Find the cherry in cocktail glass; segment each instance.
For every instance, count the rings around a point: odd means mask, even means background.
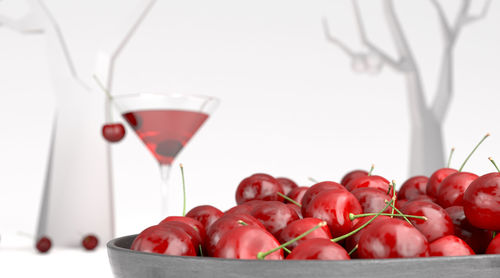
[[[172,206],[169,183],[168,183],[171,166],[174,160],[178,154],[218,106],[219,100],[213,97],[206,96],[173,94],[151,93],[141,93],[136,94],[117,96],[113,97],[113,101],[123,117],[135,132],[158,162],[160,167],[161,179],[162,213],[164,217],[172,213]]]

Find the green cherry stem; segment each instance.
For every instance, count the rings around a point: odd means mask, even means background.
[[[458,172],[461,172],[463,169],[465,165],[469,159],[476,150],[482,143],[486,138],[490,136],[490,135],[488,132],[480,141],[471,152],[467,157],[459,169]]]
[[[299,203],[287,196],[279,192],[277,192],[278,195],[282,197],[286,200],[300,207],[302,207],[300,203]]]
[[[406,216],[406,215],[402,213],[399,209],[392,204],[389,205],[400,215],[398,216],[402,216],[409,224],[413,225],[410,221]],[[426,218],[425,220],[427,220]],[[387,201],[386,202],[387,204]]]
[[[390,205],[394,200],[395,199],[391,199],[391,201],[380,211],[376,214],[369,220],[364,224],[356,229],[346,234],[330,240],[333,242],[337,242],[351,236],[367,226],[368,225],[384,212]]]
[[[497,234],[496,230],[495,232],[494,230],[492,233],[492,238],[495,238]]]
[[[392,180],[392,188],[393,194],[392,198],[393,202],[391,205],[392,208],[391,213],[394,214],[395,207],[396,203],[396,191],[395,187],[396,183],[395,180]],[[393,218],[393,216],[390,217]]]
[[[270,250],[265,252],[259,252],[257,255],[257,259],[262,260],[264,260],[266,256],[295,242],[301,239],[314,231],[319,228],[323,227],[327,225],[326,221],[322,221],[312,228],[295,238],[285,243],[281,244],[281,245]]]
[[[308,177],[308,180],[314,183],[318,183],[319,182],[315,179],[311,177]]]
[[[370,169],[368,173],[368,176],[372,176],[373,171],[375,166],[373,165],[375,164],[372,164]]]
[[[452,146],[448,159],[447,164],[447,168],[450,168],[451,161],[453,154],[455,150],[454,146],[453,148]]]
[[[202,245],[200,244],[199,243],[199,248],[200,256],[203,257],[204,257],[202,249]]]
[[[383,213],[377,214],[379,213],[369,213],[357,214],[357,215],[350,213],[349,216],[349,218],[351,221],[355,219],[364,217],[378,215],[389,216],[393,217],[394,216],[409,218],[414,218],[423,220],[427,220],[428,219],[424,216],[409,215],[403,214]]]
[[[349,251],[348,255],[351,256],[351,254],[355,252],[358,248],[358,245],[357,245],[350,251]]]
[[[182,215],[185,216],[186,214],[186,195],[185,184],[184,169],[182,164],[180,164],[181,174],[182,178],[183,190],[183,211]]]
[[[241,220],[236,221],[239,222],[237,223],[243,226],[247,226],[249,225],[245,222]]]
[[[491,157],[487,158],[490,160],[499,173],[500,173],[500,169],[499,168],[495,162]]]

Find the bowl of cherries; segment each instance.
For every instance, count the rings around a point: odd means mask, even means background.
[[[459,169],[446,168],[437,169],[431,176],[414,176],[405,181],[397,192],[395,182],[374,174],[370,171],[356,170],[347,173],[339,183],[332,181],[317,182],[310,187],[300,186],[290,179],[258,173],[245,178],[238,185],[235,193],[236,205],[224,212],[211,205],[198,206],[181,216],[169,216],[138,234],[113,239],[107,244],[110,263],[116,278],[141,277],[389,277],[472,277],[500,277],[500,235],[495,234],[500,230],[500,170],[480,176],[463,170],[466,160]]]

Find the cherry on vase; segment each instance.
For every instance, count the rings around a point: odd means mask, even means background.
[[[102,136],[109,142],[113,143],[121,141],[124,138],[125,134],[125,129],[123,124],[121,123],[109,123],[102,126]]]
[[[49,237],[45,236],[43,236],[39,238],[36,243],[36,248],[40,253],[44,253],[48,252],[51,248],[52,244],[52,242]]]

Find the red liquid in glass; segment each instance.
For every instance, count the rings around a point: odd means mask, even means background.
[[[123,114],[123,116],[155,157],[160,164],[171,164],[175,157],[209,116],[203,113],[197,112],[177,110],[144,110],[130,112]]]

